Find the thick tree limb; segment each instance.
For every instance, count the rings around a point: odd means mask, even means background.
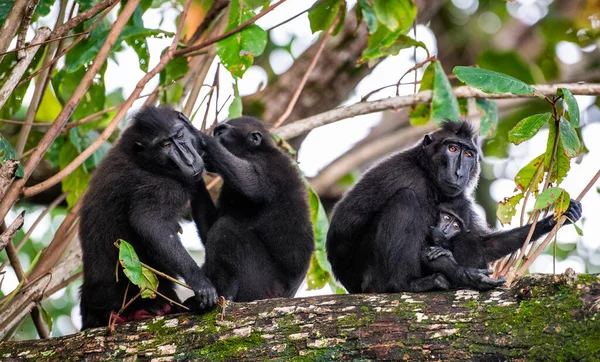
[[[2,164],[0,164],[0,199],[2,199],[5,193],[15,176],[15,174],[19,165],[19,160],[7,160]]]
[[[291,123],[278,129],[276,133],[283,139],[289,139],[308,132],[315,128],[344,119],[360,115],[378,112],[385,110],[406,107],[410,106],[414,104],[426,103],[431,101],[432,91],[424,91],[413,95],[393,97],[375,101],[357,103],[349,106],[337,108],[326,112]],[[569,89],[575,95],[596,95],[600,94],[600,84],[595,83],[593,84],[563,84],[541,85],[531,85],[535,88],[542,94],[548,96],[556,94],[557,89],[563,87]],[[457,98],[479,98],[496,99],[519,98],[536,98],[531,96],[516,95],[507,93],[497,94],[489,94],[468,86],[464,86],[453,89]]]
[[[54,339],[8,342],[0,344],[0,355],[6,360],[67,361],[76,360],[97,361],[109,359],[130,360],[200,360],[205,361],[234,360],[317,360],[326,361],[349,360],[574,360],[588,359],[600,353],[597,337],[600,332],[600,283],[596,276],[561,276],[555,284],[552,274],[523,278],[513,289],[500,289],[483,293],[465,290],[434,293],[340,295],[292,299],[276,299],[245,303],[228,303],[222,315],[217,310],[201,316],[189,314],[118,325],[114,334],[109,335],[106,327]]]

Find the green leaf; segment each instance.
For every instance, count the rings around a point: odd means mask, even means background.
[[[27,90],[31,81],[31,80],[22,85],[13,89],[12,92],[0,110],[0,118],[5,119],[12,119],[15,114],[20,110]],[[12,72],[13,68],[17,63],[17,52],[12,52],[4,55],[0,64],[0,87],[2,87]],[[31,75],[36,68],[44,54],[44,51],[38,51],[34,56],[26,71],[24,73],[21,79],[23,79]]]
[[[480,127],[480,134],[483,136],[489,136],[493,135],[495,131],[498,124],[498,108],[496,102],[493,100],[483,99],[477,98],[475,103],[478,109],[484,113],[481,118]]]
[[[524,196],[523,192],[508,198],[508,197],[498,203],[498,206],[496,214],[497,217],[502,224],[509,224],[516,213],[516,206]]]
[[[578,104],[576,100],[571,91],[566,88],[559,88],[557,91],[557,95],[562,96],[565,102],[570,122],[571,127],[575,128],[579,128],[580,118],[580,112]]]
[[[566,219],[568,219],[572,222],[571,223],[575,229],[577,233],[579,236],[583,236],[583,232],[581,228],[580,227],[576,225],[574,221],[568,218]]]
[[[509,141],[517,145],[531,138],[536,135],[539,130],[551,117],[551,113],[547,112],[546,113],[538,114],[530,116],[520,121],[509,133]]]
[[[62,180],[62,190],[69,193],[66,198],[68,206],[72,207],[82,195],[90,181],[90,176],[82,164]],[[70,142],[66,142],[60,150],[59,159],[59,165],[60,169],[64,169],[73,159],[79,155],[76,147]]]
[[[139,286],[143,282],[144,276],[142,273],[142,267],[139,258],[132,245],[125,241],[126,240],[118,239],[119,251],[119,261],[123,268],[123,272],[127,277],[134,285]]]
[[[14,0],[3,0],[5,1],[0,1],[0,25],[1,27],[8,16],[14,4]]]
[[[53,329],[53,324],[52,317],[42,305],[43,304],[39,304],[38,306],[40,310],[45,323],[47,325],[50,335]]]
[[[419,104],[415,106],[411,106],[409,114],[409,120],[412,126],[420,126],[424,125],[428,123],[431,117],[431,103],[425,103],[423,104]],[[424,72],[420,85],[419,92],[433,89],[433,82],[435,74],[435,66],[431,62]]]
[[[571,124],[562,116],[559,123],[560,136],[563,146],[567,155],[571,158],[575,157],[579,152],[581,145],[576,132],[571,126]]]
[[[397,55],[400,50],[412,47],[419,47],[426,49],[425,43],[416,40],[406,35],[401,34],[396,36],[395,39],[393,37],[377,38],[377,32],[374,36],[370,36],[367,49],[364,50],[362,55],[361,62],[367,59],[372,59],[392,55]],[[386,28],[381,27],[381,29],[385,29],[381,32],[388,32]],[[381,43],[375,43],[375,40],[378,40],[381,39]]]
[[[552,183],[560,184],[570,169],[570,159],[567,155],[560,138],[557,146],[555,162],[551,172],[549,182]],[[556,126],[555,122],[550,122],[549,132],[544,161],[545,170],[548,171],[553,148],[554,140],[556,133]]]
[[[458,66],[454,68],[453,72],[459,80],[470,86],[477,88],[487,93],[510,93],[520,95],[526,95],[530,96],[541,95],[541,93],[523,82],[515,78],[505,74],[483,69],[470,67]]]
[[[0,164],[4,164],[5,161],[10,160],[17,160],[16,151],[8,141],[0,133]],[[15,173],[15,177],[22,178],[24,177],[24,170],[20,162]]]
[[[392,1],[388,0],[373,0],[373,8],[378,21],[387,27],[391,31],[399,31],[403,34],[407,32],[410,28],[415,19],[417,13],[417,9],[413,1],[414,0],[396,0]]]
[[[562,188],[558,187],[553,187],[547,189],[540,194],[537,198],[534,207],[535,210],[542,210],[548,208],[558,200],[562,201],[564,198],[564,193],[567,193]]]
[[[217,42],[217,54],[226,68],[234,77],[241,78],[245,72],[252,64],[255,56],[262,54],[267,43],[267,33],[257,25],[253,24],[241,31],[229,37]],[[238,0],[233,0],[231,4],[230,16],[228,25],[225,31],[228,31],[240,25],[247,20],[251,19],[255,14],[243,7],[240,8],[240,4]]]
[[[567,210],[570,204],[570,197],[569,193],[563,190],[563,191],[556,200],[554,204],[554,218],[557,219],[564,214]]]
[[[507,51],[487,50],[480,54],[477,59],[477,64],[480,68],[506,74],[522,81],[527,84],[532,84],[536,83],[530,65],[517,53],[513,51]]]
[[[142,278],[140,284],[137,286],[142,290],[141,297],[144,298],[154,299],[156,297],[156,293],[153,291],[158,289],[159,282],[154,272],[144,266],[141,266]]]
[[[316,32],[329,29],[335,20],[340,10],[342,4],[342,0],[322,0],[316,4],[309,10],[308,15],[310,23],[310,27],[313,34]]]
[[[234,98],[229,108],[228,113],[228,119],[238,118],[242,116],[243,106],[241,98],[239,94],[237,79],[236,80],[233,86],[234,92]]]
[[[378,21],[373,8],[368,0],[358,0],[357,10],[358,14],[362,16],[367,26],[368,30],[370,34],[374,33],[377,29],[378,25]]]
[[[43,97],[38,110],[35,115],[35,121],[48,123],[54,121],[62,109],[62,105],[61,105],[53,91],[52,87],[48,87],[44,93]]]
[[[523,192],[531,187],[531,192],[537,195],[538,189],[538,184],[542,181],[543,177],[543,172],[540,172],[537,178],[534,179],[540,167],[543,167],[544,153],[534,159],[528,164],[521,169],[517,174],[514,179],[517,189]]]
[[[431,118],[435,121],[442,121],[447,119],[452,120],[457,120],[459,116],[459,105],[450,83],[439,61],[435,61],[434,64],[435,70],[432,101],[432,113]]]
[[[310,261],[309,267],[306,278],[307,278],[308,290],[316,290],[321,289],[329,282],[331,278],[331,274],[327,271],[322,268],[316,257],[316,254],[313,254]]]

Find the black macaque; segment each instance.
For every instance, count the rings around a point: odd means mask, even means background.
[[[195,148],[198,141],[197,132],[182,114],[167,108],[145,107],[133,116],[131,123],[124,131],[98,167],[84,197],[80,213],[80,237],[83,254],[83,283],[81,290],[82,329],[108,325],[110,314],[120,311],[128,280],[120,270],[117,283],[115,273],[118,260],[118,249],[112,244],[120,238],[132,244],[141,261],[174,277],[181,277],[193,288],[195,296],[190,298],[186,304],[198,309],[210,308],[216,304],[217,298],[215,288],[183,246],[178,235],[180,228],[179,221],[199,183],[204,185],[201,176],[205,164]],[[168,313],[177,309],[160,297],[153,299],[136,299],[116,321],[124,321]],[[173,283],[159,276],[158,292],[179,303]],[[131,299],[140,290],[130,285],[127,298]]]
[[[457,207],[456,203],[446,203],[448,204],[439,205],[440,213],[439,219],[437,225],[430,227],[431,246],[439,247],[445,249],[451,249],[451,239],[460,233],[469,233],[468,227],[469,215],[470,208],[461,211],[466,211],[465,215],[459,215],[458,211],[454,211]]]
[[[202,233],[206,251],[206,262],[203,269],[215,286],[219,294],[232,301],[245,301],[281,297],[293,297],[306,274],[314,247],[314,237],[309,212],[306,187],[291,159],[274,144],[269,133],[259,120],[249,117],[242,117],[222,123],[214,129],[214,137],[203,135],[200,149],[204,151],[203,157],[207,171],[218,173],[223,179],[223,185],[215,208],[207,193],[203,202],[193,201],[192,206],[194,218]]]
[[[503,285],[504,279],[490,279],[491,270],[487,270],[487,263],[503,256],[520,247],[525,240],[529,226],[501,232],[491,232],[475,213],[470,203],[470,194],[478,182],[479,168],[478,148],[475,143],[476,131],[465,121],[446,121],[441,129],[425,136],[423,140],[412,148],[395,154],[370,169],[352,189],[348,191],[334,209],[327,240],[327,252],[334,274],[350,293],[371,292],[391,292],[410,291],[414,292],[461,287],[484,290]],[[470,209],[454,210],[459,215],[469,214],[469,232],[456,234],[451,243],[454,257],[441,257],[428,247],[428,239],[431,225],[437,225],[440,213],[439,204],[462,202]],[[556,223],[551,216],[539,221],[534,235],[534,239],[550,231]],[[567,213],[574,222],[581,216],[581,205],[573,200]]]

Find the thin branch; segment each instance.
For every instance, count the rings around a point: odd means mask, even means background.
[[[286,1],[287,0],[281,0],[277,3],[273,4],[254,17],[246,21],[235,28],[221,35],[214,38],[208,40],[200,44],[176,51],[173,52],[173,57],[177,56],[186,55],[193,52],[197,51],[226,38],[239,32],[255,22],[273,10]]]
[[[23,17],[21,18],[20,29],[17,36],[16,48],[20,48],[24,46],[26,38],[28,28],[34,13],[35,9],[40,1],[38,0],[29,0]],[[18,50],[17,53],[17,59],[21,59],[25,57],[26,53],[22,50]]]
[[[52,39],[45,40],[38,43],[33,43],[17,48],[0,53],[0,56],[4,56],[4,55],[28,49],[37,46],[39,46],[50,43],[55,42],[66,39],[79,36],[85,36],[89,34],[91,32],[87,31],[84,31],[84,32],[67,35],[60,37],[59,37]]]
[[[309,117],[294,122],[281,127],[276,132],[280,137],[286,140],[308,132],[312,129],[344,119],[354,117],[360,115],[373,113],[391,109],[396,109],[410,106],[414,104],[426,103],[431,101],[432,91],[428,90],[413,95],[394,97],[368,102],[361,102],[348,106],[338,108]],[[551,95],[555,94],[557,89],[563,87],[568,88],[574,95],[596,95],[600,94],[600,84],[595,83],[585,84],[576,84],[532,85],[542,93],[546,95]],[[454,92],[457,98],[481,98],[496,99],[519,98],[537,98],[532,96],[515,95],[506,93],[500,94],[488,94],[472,87],[464,86],[455,88]]]
[[[17,253],[23,247],[28,240],[35,229],[45,216],[63,201],[66,197],[68,193],[63,193],[58,197],[46,208],[44,210],[36,219],[32,225],[28,230],[22,239],[16,247]],[[0,266],[0,270],[3,270],[7,265],[9,261],[5,260]]]
[[[56,174],[48,179],[40,183],[24,189],[23,194],[28,197],[38,194],[57,184],[79,166],[99,148],[110,136],[133,103],[138,98],[146,83],[161,71],[173,57],[174,51],[176,48],[191,0],[188,0],[184,9],[180,17],[180,23],[172,43],[168,50],[163,55],[159,63],[139,81],[134,90],[129,97],[123,104],[112,120],[96,140],[86,149],[79,154],[75,159]],[[129,1],[127,5],[132,4]]]
[[[201,23],[187,42],[187,43],[191,45],[197,42],[214,21],[230,3],[230,0],[215,0],[207,13]]]
[[[15,219],[7,229],[0,234],[0,252],[10,243],[12,243],[12,241],[17,232],[20,230],[23,224],[25,211],[22,211]]]
[[[8,48],[11,42],[21,23],[21,19],[23,18],[25,14],[28,1],[26,0],[16,0],[13,5],[8,16],[4,21],[0,29],[0,53],[5,52]],[[0,55],[0,62],[2,59],[4,55]]]
[[[0,108],[2,108],[16,87],[16,85],[29,66],[40,45],[29,48],[25,51],[23,59],[19,60],[17,64],[12,69],[11,73],[8,77],[0,90]],[[46,38],[50,33],[50,29],[46,27],[41,27],[37,32],[32,42],[38,42]]]
[[[328,39],[337,25],[340,19],[340,17],[344,9],[340,9],[340,13],[323,36],[320,44],[311,62],[299,83],[289,102],[287,107],[282,115],[273,123],[272,129],[275,129],[281,125],[290,115],[306,83],[309,77],[316,65],[318,60],[320,57]]]

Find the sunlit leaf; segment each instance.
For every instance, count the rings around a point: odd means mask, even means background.
[[[543,172],[540,172],[537,178],[535,177],[540,167],[543,167],[544,153],[534,159],[528,164],[521,169],[517,174],[514,179],[518,190],[523,191],[527,190],[531,187],[531,192],[536,194],[538,190],[538,186],[541,181],[543,177]]]
[[[125,240],[119,239],[119,262],[123,268],[123,272],[127,277],[134,285],[139,286],[143,282],[144,276],[142,273],[142,266],[140,262],[139,258],[132,245]]]
[[[310,26],[312,33],[329,29],[335,20],[339,12],[342,5],[342,0],[324,0],[319,2],[309,10],[308,15],[310,23]]]
[[[570,196],[568,192],[563,190],[563,191],[556,200],[554,204],[554,218],[557,219],[564,214],[567,210],[570,204]]]
[[[551,172],[549,182],[553,183],[560,184],[567,174],[570,169],[570,159],[567,155],[562,142],[558,140],[554,165]],[[549,133],[544,160],[545,170],[548,171],[550,164],[554,142],[554,139],[556,135],[556,127],[555,122],[549,122]]]
[[[520,121],[509,133],[509,141],[517,145],[533,137],[539,130],[551,117],[551,113],[547,112],[547,113],[538,114],[530,116]]]
[[[424,125],[428,123],[431,117],[431,103],[423,103],[415,106],[411,106],[409,114],[409,120],[412,126],[417,126]],[[421,80],[419,91],[420,92],[433,89],[433,82],[435,74],[435,66],[431,62],[426,69]]]
[[[454,68],[453,72],[459,80],[470,86],[477,88],[487,93],[510,93],[520,95],[526,95],[530,96],[541,95],[541,93],[525,83],[515,78],[505,74],[483,69],[470,67],[458,66]]]
[[[386,26],[391,31],[395,31],[399,30],[403,35],[409,30],[416,16],[417,10],[413,0],[396,0],[392,1],[386,0],[373,0],[373,6],[374,12],[379,22]]]
[[[571,91],[566,88],[559,88],[557,93],[560,97],[562,95],[565,102],[570,122],[571,127],[575,128],[579,128],[580,118],[580,112],[578,104],[576,100]]]
[[[481,117],[480,128],[480,134],[483,136],[491,136],[495,132],[498,122],[498,108],[496,103],[494,100],[482,99],[477,98],[475,103],[477,107],[483,114]]]
[[[524,196],[522,192],[509,198],[508,197],[498,203],[498,206],[496,214],[497,217],[502,224],[509,224],[516,213],[516,206]]]
[[[306,277],[307,278],[308,290],[316,290],[321,289],[328,283],[331,278],[331,274],[327,271],[323,269],[317,259],[316,254],[313,254],[311,258],[308,271]]]
[[[252,64],[255,57],[261,55],[267,43],[267,34],[262,28],[255,24],[252,24],[235,34],[217,42],[217,53],[222,63],[226,68],[234,77],[241,78]],[[225,31],[231,30],[252,18],[256,14],[240,5],[239,0],[232,0],[230,14],[228,25]]]
[[[370,44],[363,52],[361,60],[377,58],[382,56],[397,55],[400,51],[400,50],[412,47],[420,47],[426,49],[425,43],[416,40],[406,35],[400,34],[387,45],[387,41],[381,43],[377,46]]]
[[[229,107],[228,114],[228,119],[237,118],[242,116],[242,112],[243,108],[242,100],[239,94],[238,84],[237,83],[237,79],[233,86],[234,92],[234,97],[232,102]]]
[[[531,67],[517,52],[513,51],[486,50],[479,55],[477,59],[477,65],[481,68],[505,74],[520,80],[527,84],[536,84]]]
[[[137,286],[142,290],[141,297],[144,298],[155,299],[156,295],[153,290],[157,290],[159,282],[157,277],[154,272],[142,265],[141,268],[142,278],[140,284]]]
[[[452,120],[457,120],[459,116],[459,105],[450,83],[439,61],[434,62],[435,71],[433,87],[432,106],[432,113],[431,118],[435,121],[442,121],[447,119]]]
[[[551,206],[559,199],[562,203],[564,198],[564,194],[569,195],[562,188],[558,187],[553,187],[547,189],[541,193],[536,199],[534,207],[535,210],[540,210],[545,209]]]
[[[562,116],[559,123],[560,136],[563,146],[567,155],[572,158],[576,156],[579,152],[581,145],[576,132],[571,126],[571,124]]]

